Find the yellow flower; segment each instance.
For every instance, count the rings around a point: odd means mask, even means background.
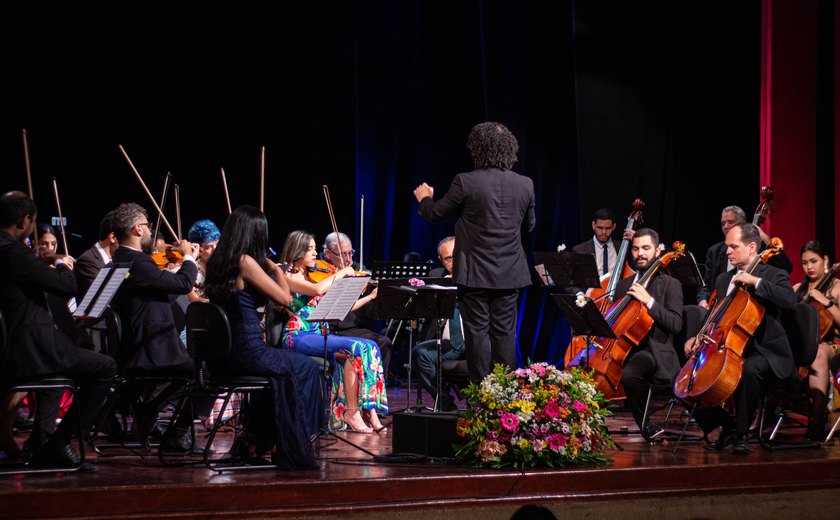
[[[522,438],[519,443],[519,447],[525,449],[523,448],[527,448],[529,445],[530,444],[528,440],[524,438]]]

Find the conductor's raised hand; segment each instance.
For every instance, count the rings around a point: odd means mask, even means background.
[[[430,186],[425,182],[414,189],[413,193],[418,203],[424,199],[428,197],[433,197],[434,193],[434,187]]]

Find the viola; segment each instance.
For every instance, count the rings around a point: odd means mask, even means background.
[[[720,405],[734,393],[743,371],[743,353],[748,343],[763,320],[765,309],[748,291],[741,287],[737,287],[724,298],[720,299],[709,312],[696,338],[699,345],[677,376],[674,386],[674,395],[696,405],[702,410]],[[772,238],[770,247],[757,256],[744,271],[751,274],[759,263],[765,263],[783,251],[783,245],[780,239]]]
[[[646,306],[630,295],[626,295],[610,309],[605,317],[617,338],[597,338],[590,342],[592,346],[585,349],[572,360],[569,366],[588,366],[591,370],[596,389],[609,399],[615,399],[622,396],[620,382],[624,361],[631,350],[636,347],[649,334],[654,322]],[[674,242],[672,251],[658,257],[640,278],[637,283],[646,288],[655,274],[663,267],[667,267],[672,261],[684,255],[685,245],[680,242]]]
[[[601,286],[586,290],[586,297],[595,300],[600,299],[599,309],[604,316],[614,301],[614,294],[618,281],[634,274],[634,272],[626,261],[628,251],[630,247],[631,239],[622,239],[617,256],[614,272],[606,274],[601,281]],[[582,336],[573,336],[564,356],[565,366],[570,366],[571,361],[587,348],[586,338]],[[641,199],[637,198],[632,205],[633,209],[628,218],[625,230],[635,229],[642,221],[642,210],[645,204]],[[622,269],[621,273],[616,273],[620,267]]]

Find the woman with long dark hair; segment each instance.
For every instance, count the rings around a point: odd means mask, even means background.
[[[337,429],[349,428],[354,431],[364,433],[378,432],[384,429],[378,417],[378,413],[387,414],[388,409],[380,351],[376,342],[367,339],[334,335],[327,335],[327,349],[334,359],[334,375],[331,396],[331,425]],[[281,261],[288,265],[285,276],[293,298],[289,308],[290,317],[284,329],[281,341],[283,346],[306,355],[321,355],[325,346],[320,323],[307,321],[307,318],[333,283],[334,279],[352,275],[354,271],[349,267],[338,270],[332,275],[316,283],[309,275],[309,268],[315,266],[317,255],[316,243],[313,235],[303,231],[293,231],[288,235],[281,253]],[[377,295],[376,290],[356,301],[353,311],[373,300]]]
[[[827,252],[819,241],[813,240],[803,245],[800,254],[802,266],[805,273],[805,280],[793,287],[799,301],[808,298],[822,305],[832,317],[833,325],[825,336],[821,338],[816,357],[808,372],[808,382],[812,404],[812,414],[805,437],[815,440],[824,440],[825,433],[827,397],[831,387],[831,377],[829,361],[840,348],[836,341],[836,330],[840,322],[840,281],[829,274],[831,266]],[[817,286],[826,275],[833,277],[824,291],[818,290]]]
[[[273,388],[273,399],[255,403],[244,435],[235,440],[234,453],[247,458],[260,456],[276,444],[275,462],[288,469],[307,469],[315,467],[310,438],[319,431],[322,406],[318,365],[305,356],[290,350],[271,348],[266,345],[256,309],[268,300],[281,307],[290,305],[291,295],[280,267],[266,259],[268,244],[268,227],[264,214],[253,206],[241,206],[232,212],[225,225],[215,251],[206,266],[205,294],[211,301],[223,307],[227,313],[231,327],[233,347],[230,357],[220,366],[211,366],[209,370],[238,375],[252,375],[270,377]]]

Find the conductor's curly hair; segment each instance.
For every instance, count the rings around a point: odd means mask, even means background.
[[[468,137],[467,147],[470,151],[476,169],[496,168],[510,170],[517,160],[518,144],[517,140],[507,127],[498,122],[484,122],[473,127]]]

